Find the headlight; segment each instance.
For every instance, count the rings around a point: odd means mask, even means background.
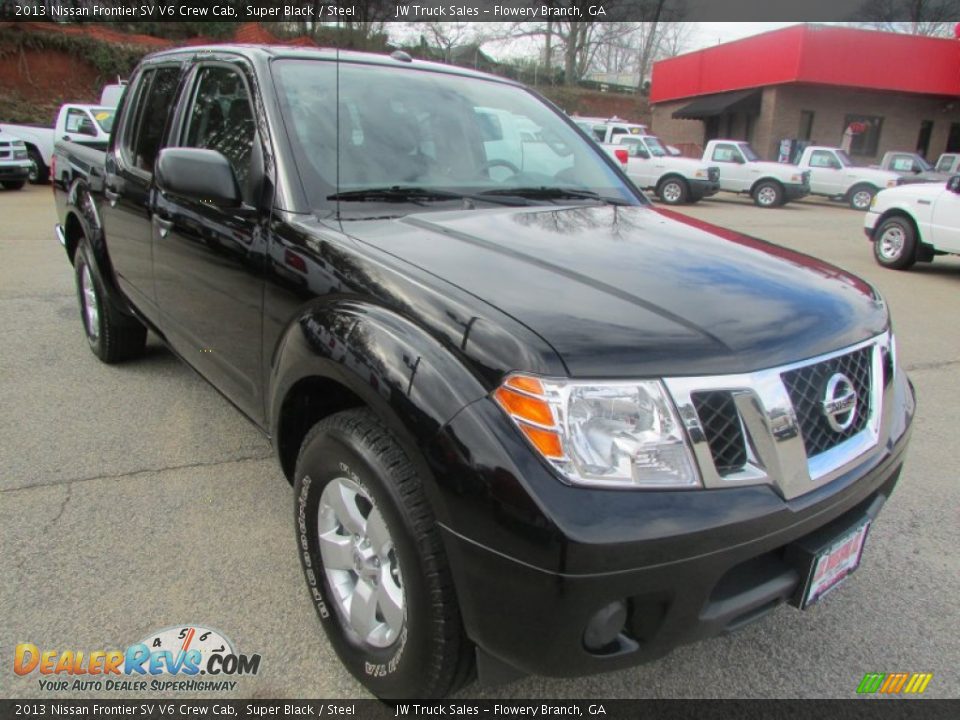
[[[613,382],[586,382],[542,379],[527,375],[513,374],[495,391],[494,398],[540,455],[545,459],[570,483],[576,485],[615,488],[693,488],[701,485],[681,422],[661,383],[657,381]]]
[[[874,194],[871,199],[870,205],[870,209],[874,209],[876,205],[877,201],[877,194]]]
[[[695,171],[695,177],[698,178],[702,178],[707,177],[707,172],[703,170],[699,170]]]
[[[13,154],[13,159],[28,159],[28,153],[26,149],[14,149]]]
[[[802,183],[803,179],[802,175],[792,175],[790,181],[793,183]]]

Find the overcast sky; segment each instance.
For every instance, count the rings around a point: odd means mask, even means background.
[[[757,34],[797,24],[796,22],[699,22],[690,34],[688,51],[699,49]]]

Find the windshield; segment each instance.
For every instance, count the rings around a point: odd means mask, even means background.
[[[833,151],[843,167],[856,167],[856,165],[850,157],[844,150],[840,149]]]
[[[745,157],[748,162],[755,162],[760,160],[760,158],[748,143],[742,143],[738,145]]]
[[[949,173],[952,169],[955,157],[951,155],[942,155],[939,160],[936,169],[938,172]]]
[[[647,147],[652,156],[659,157],[663,157],[669,154],[667,150],[663,145],[659,138],[655,136],[646,136],[644,139]]]
[[[98,108],[91,108],[91,113],[97,123],[105,133],[110,133],[112,129],[116,110],[115,108],[100,107]]]
[[[329,207],[336,200],[390,201],[394,207],[406,198],[419,207],[426,202],[451,202],[451,192],[474,197],[494,191],[498,197],[513,189],[537,196],[528,202],[556,203],[557,193],[543,193],[545,189],[587,191],[599,198],[642,203],[621,180],[593,144],[587,142],[559,115],[524,89],[502,83],[426,71],[346,63],[337,64],[325,61],[282,59],[273,64],[278,93],[300,176],[311,208]],[[411,189],[443,192],[411,194]],[[362,190],[378,190],[365,197]]]
[[[919,155],[915,155],[915,163],[917,167],[919,167],[920,171],[925,172],[932,171],[934,168],[926,159]]]

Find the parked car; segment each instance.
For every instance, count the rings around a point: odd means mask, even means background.
[[[792,165],[762,161],[748,142],[737,140],[710,140],[705,148],[702,162],[720,167],[720,190],[741,194],[749,194],[758,206],[764,208],[774,208],[807,195],[810,191],[809,172],[803,171]]]
[[[951,175],[960,173],[960,154],[954,153],[944,153],[939,157],[936,167],[936,172]]]
[[[619,135],[643,135],[649,132],[647,126],[639,123],[630,123],[617,117],[609,118],[601,118],[573,116],[572,118],[580,128],[589,134],[600,144],[612,144]]]
[[[912,267],[917,261],[930,262],[938,255],[960,254],[960,175],[954,175],[946,184],[911,184],[880,192],[865,217],[864,230],[873,244],[876,261],[884,267],[903,270]]]
[[[628,148],[626,173],[639,188],[653,190],[664,203],[674,205],[697,202],[703,198],[716,194],[720,188],[720,167],[708,165],[701,160],[672,156],[658,137],[651,135],[617,135],[612,144],[603,146],[614,153],[619,149]]]
[[[22,140],[26,146],[30,163],[29,182],[36,184],[46,183],[49,179],[54,146],[56,139],[64,139],[102,149],[107,147],[115,113],[115,108],[103,106],[68,104],[61,107],[53,128],[6,123],[0,124],[0,129]]]
[[[798,164],[799,170],[810,172],[810,194],[824,196],[834,200],[846,202],[855,210],[865,211],[869,208],[874,196],[882,189],[896,187],[900,182],[900,177],[897,173],[856,165],[845,151],[837,147],[808,146],[804,150]]]
[[[917,153],[893,151],[885,153],[879,167],[898,174],[901,178],[900,184],[933,182],[942,183],[947,181],[951,175],[936,170],[924,157]]]
[[[563,676],[613,670],[660,657],[679,644],[738,628],[787,602],[807,608],[856,569],[867,532],[898,480],[914,411],[914,392],[897,359],[887,306],[871,285],[820,260],[651,206],[611,159],[538,95],[511,81],[448,65],[336,51],[222,45],[171,50],[147,57],[135,71],[106,154],[70,141],[57,144],[57,234],[74,268],[85,343],[107,364],[140,356],[149,327],[270,437],[293,491],[293,519],[309,597],[335,651],[350,671],[376,696],[426,698],[451,693],[476,670],[481,680],[518,672]],[[571,166],[553,174],[524,169],[521,157],[487,156],[482,108],[499,108],[538,127]],[[493,177],[492,167],[517,168],[512,175]]]
[[[9,190],[19,190],[24,186],[29,173],[30,163],[25,145],[20,139],[0,131],[0,186]]]

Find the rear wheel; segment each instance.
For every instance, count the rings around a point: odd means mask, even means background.
[[[672,205],[678,205],[688,202],[689,194],[689,189],[686,182],[679,178],[668,178],[661,183],[658,188],[658,195],[665,204]]]
[[[75,260],[75,273],[79,305],[85,334],[90,348],[103,362],[111,364],[134,358],[142,354],[145,347],[147,329],[136,319],[122,314],[109,303],[103,284],[89,256],[90,251],[82,241],[78,248]]]
[[[11,190],[19,190],[23,188],[26,182],[22,181],[4,181],[1,183],[4,189]]]
[[[464,633],[455,592],[436,523],[423,491],[421,479],[390,431],[366,408],[334,414],[315,425],[303,442],[295,470],[295,513],[301,561],[314,604],[329,641],[348,670],[376,696],[389,699],[445,697],[468,678],[472,665],[471,646]]]
[[[872,201],[877,192],[877,188],[867,185],[861,185],[853,187],[848,196],[848,201],[851,208],[855,210],[864,211],[869,209]]]
[[[782,186],[778,183],[774,181],[763,181],[754,188],[753,194],[753,198],[756,205],[763,208],[770,208],[777,207],[783,204],[784,200],[784,192]]]
[[[886,220],[878,227],[874,235],[874,252],[875,258],[880,265],[892,269],[905,270],[914,265],[917,259],[917,245],[915,231],[912,224],[907,219],[900,217],[894,217]]]
[[[42,157],[39,151],[32,147],[28,147],[28,156],[31,164],[28,179],[31,184],[42,184],[46,183],[49,177],[49,169],[44,162]]]

